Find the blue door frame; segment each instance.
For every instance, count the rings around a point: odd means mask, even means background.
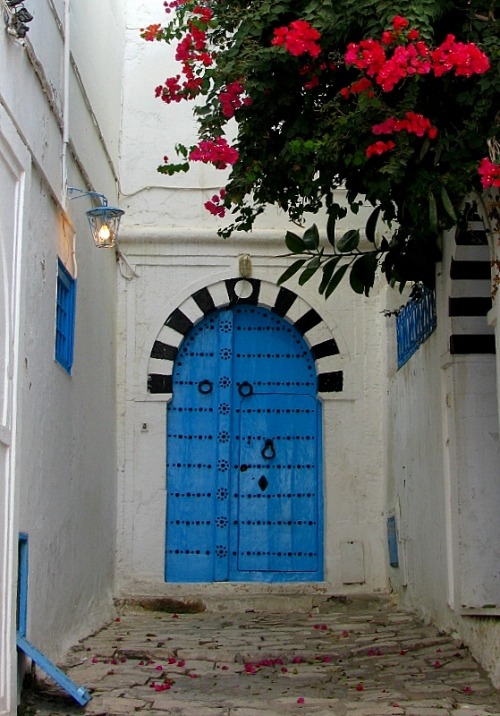
[[[167,434],[167,513],[165,579],[171,582],[253,581],[316,581],[323,579],[323,526],[321,450],[321,404],[317,397],[317,380],[313,357],[303,338],[294,327],[281,317],[262,307],[239,305],[212,313],[191,329],[179,350],[173,376],[173,398],[168,407]]]

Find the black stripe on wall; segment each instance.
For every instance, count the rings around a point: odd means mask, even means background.
[[[341,392],[343,389],[343,371],[336,371],[320,374],[318,376],[318,392]]]
[[[322,320],[318,313],[313,309],[311,309],[305,314],[295,322],[295,328],[303,335],[314,327],[318,325]]]
[[[260,291],[260,280],[248,278],[244,279],[241,278],[237,279],[229,279],[225,281],[228,296],[230,305],[238,304],[237,303],[249,305],[257,305]],[[239,297],[236,292],[236,285],[242,281],[252,284],[252,292],[250,296],[246,298]]]
[[[159,359],[164,360],[175,360],[178,352],[178,348],[167,344],[165,344],[159,341],[155,341],[153,348],[151,352],[151,358]]]
[[[338,345],[334,339],[331,339],[315,345],[311,347],[311,351],[315,359],[317,360],[323,357],[339,354]]]
[[[450,275],[451,279],[464,280],[491,280],[491,272],[490,263],[487,261],[459,261],[452,259],[450,270]]]
[[[279,292],[272,311],[282,317],[285,317],[291,307],[294,303],[297,298],[297,295],[287,289],[282,287]]]
[[[486,230],[469,230],[461,232],[457,232],[456,237],[456,244],[464,246],[465,245],[469,246],[474,245],[485,245],[488,243]]]
[[[188,332],[193,325],[193,322],[179,309],[175,309],[170,316],[166,319],[165,325],[171,328],[184,335]]]
[[[208,289],[206,288],[202,288],[193,294],[193,299],[200,309],[205,315],[215,310],[216,308],[214,301]]]
[[[154,394],[172,394],[172,375],[149,374],[148,379],[148,392]]]
[[[492,305],[492,299],[488,297],[449,297],[449,316],[486,316]]]
[[[451,354],[493,354],[496,352],[495,347],[495,336],[490,334],[478,334],[474,335],[450,335],[450,350]]]

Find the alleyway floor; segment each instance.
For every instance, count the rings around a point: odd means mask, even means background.
[[[76,646],[67,658],[66,672],[79,685],[87,686],[93,697],[83,710],[53,685],[43,681],[43,674],[37,669],[38,685],[34,691],[27,690],[20,713],[27,716],[104,715],[143,714],[149,716],[275,716],[309,714],[317,716],[470,716],[500,715],[500,696],[464,646],[449,636],[419,622],[414,615],[380,602],[331,600],[314,613],[172,613],[127,607],[122,609],[114,622]]]

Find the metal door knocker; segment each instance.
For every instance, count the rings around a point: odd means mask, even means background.
[[[213,383],[207,379],[201,381],[198,385],[198,389],[200,393],[205,394],[210,394],[213,390]]]
[[[239,394],[243,397],[247,397],[252,395],[253,393],[253,387],[249,382],[245,381],[239,385],[238,390]]]
[[[275,457],[276,453],[273,441],[272,439],[266,439],[264,446],[261,452],[262,457],[267,460],[271,460]]]

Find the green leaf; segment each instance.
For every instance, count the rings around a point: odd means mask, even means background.
[[[342,256],[336,256],[326,262],[323,266],[323,276],[319,288],[319,293],[322,294],[324,293]]]
[[[303,237],[303,241],[308,249],[317,249],[319,245],[319,232],[317,227],[314,223],[312,226],[305,231]]]
[[[342,253],[346,253],[354,251],[357,247],[359,243],[360,239],[360,233],[358,229],[354,230],[348,230],[339,240],[337,244],[337,249]]]
[[[312,276],[316,273],[319,268],[321,264],[319,256],[313,258],[309,263],[302,273],[298,280],[299,285],[303,285],[312,278]]]
[[[437,233],[438,229],[437,211],[437,207],[436,200],[433,193],[429,191],[429,223],[431,230],[435,233]]]
[[[370,215],[366,223],[365,230],[367,240],[371,243],[375,245],[375,231],[378,218],[382,208],[382,205],[378,205]]]
[[[290,252],[296,254],[303,253],[307,248],[305,243],[302,238],[292,232],[287,231],[285,238],[285,243]]]
[[[377,257],[376,252],[369,252],[356,259],[351,269],[350,278],[350,283],[351,287],[356,293],[368,296],[370,290],[374,284],[375,276],[377,265]]]
[[[296,274],[299,269],[306,263],[307,259],[299,259],[290,266],[282,273],[277,282],[278,285],[280,285],[291,278],[295,274]]]
[[[444,208],[446,212],[452,220],[456,223],[457,221],[457,216],[455,210],[445,187],[446,186],[441,186],[441,198]]]
[[[337,216],[333,213],[329,213],[326,229],[327,234],[327,238],[330,244],[335,248],[335,229]]]
[[[346,263],[339,268],[335,273],[329,283],[325,291],[325,298],[328,298],[338,286],[343,278],[350,264]]]

